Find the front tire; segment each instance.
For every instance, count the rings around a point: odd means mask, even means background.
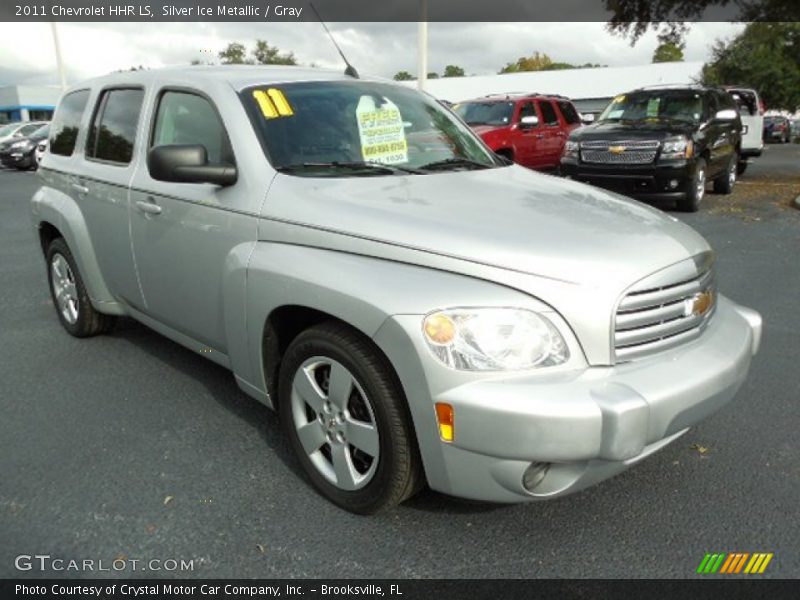
[[[115,325],[116,317],[97,312],[92,305],[73,256],[63,238],[57,238],[49,244],[46,254],[48,273],[48,281],[54,306],[61,324],[68,333],[79,338],[92,336],[109,331]]]
[[[677,201],[677,208],[684,212],[696,212],[705,194],[706,176],[706,161],[701,158],[697,160],[694,173],[687,183],[686,190],[684,196]]]
[[[421,463],[403,391],[389,363],[369,339],[340,323],[328,322],[313,327],[298,335],[287,350],[281,365],[279,379],[279,409],[282,425],[303,469],[316,489],[338,506],[356,514],[372,514],[399,504],[419,490],[422,479]]]
[[[738,165],[739,159],[737,154],[733,154],[725,171],[714,180],[714,189],[715,193],[724,194],[731,194],[735,186],[738,170]]]

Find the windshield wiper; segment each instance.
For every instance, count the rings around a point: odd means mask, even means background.
[[[426,171],[435,170],[445,170],[451,167],[457,168],[460,167],[465,167],[473,169],[483,169],[492,168],[492,165],[490,165],[466,158],[460,157],[453,157],[447,159],[436,161],[420,166],[419,168]]]
[[[287,165],[276,168],[280,172],[288,172],[306,169],[321,169],[328,168],[332,169],[361,170],[372,171],[373,173],[396,174],[423,174],[423,171],[408,167],[403,167],[375,162],[369,161],[332,161],[328,162],[306,162]]]

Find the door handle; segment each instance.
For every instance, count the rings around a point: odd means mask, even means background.
[[[559,131],[558,133],[557,131],[557,136],[561,137],[565,137],[566,134],[563,132]]]
[[[534,137],[537,139],[542,139],[544,138],[544,134],[538,134]]]
[[[162,208],[153,201],[143,201],[139,200],[141,201],[136,201],[137,208],[147,215],[157,215],[162,212]]]
[[[78,183],[71,183],[71,187],[75,190],[80,193],[85,194],[89,193],[89,188],[85,186]]]

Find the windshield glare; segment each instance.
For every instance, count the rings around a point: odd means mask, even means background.
[[[16,123],[13,123],[0,127],[0,137],[9,135],[15,131],[20,125]]]
[[[394,167],[372,170],[375,175],[422,168],[429,164],[458,159],[489,167],[499,166],[493,155],[473,133],[435,100],[414,90],[394,85],[360,81],[304,82],[257,86],[242,91],[243,100],[250,110],[271,164],[278,170],[284,169],[296,175],[348,176],[352,173],[333,168],[367,162]]]
[[[481,125],[504,126],[510,124],[513,114],[514,102],[496,102],[467,102],[458,104],[453,107],[454,111],[469,125]]]
[[[702,95],[696,92],[684,90],[679,91],[637,92],[618,96],[612,101],[600,116],[600,121],[613,120],[625,121],[668,120],[677,120],[695,123],[701,121],[706,113],[706,109]]]

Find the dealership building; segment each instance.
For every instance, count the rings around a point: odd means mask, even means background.
[[[9,86],[0,86],[0,123],[20,121],[50,120],[61,93],[61,87],[55,86],[7,85]]]
[[[657,63],[638,66],[585,68],[449,78],[430,79],[425,82],[425,90],[441,100],[456,102],[497,94],[511,94],[530,93],[563,95],[571,99],[579,112],[597,114],[617,95],[641,87],[656,85],[696,83],[700,79],[703,61]],[[416,81],[404,83],[416,87]]]

